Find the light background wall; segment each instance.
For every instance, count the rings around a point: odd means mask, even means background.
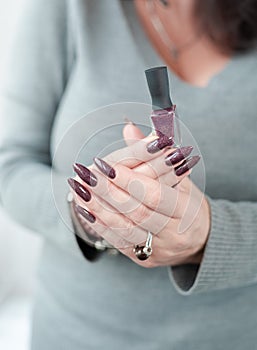
[[[39,237],[34,233],[26,229],[21,227],[10,218],[0,207],[0,350],[29,350],[30,346],[30,339],[32,320],[33,293],[36,283],[36,272],[42,243]],[[17,29],[16,23],[25,0],[0,0],[0,84],[3,79],[4,73],[4,63],[8,49],[8,46],[13,34]],[[1,128],[5,128],[4,121],[0,122],[0,136],[1,134]]]
[[[32,293],[35,283],[35,276],[41,243],[40,239],[36,235],[21,227],[12,221],[0,207],[0,303],[4,301],[10,294],[28,293]],[[15,24],[22,8],[24,0],[7,0],[9,1],[0,0],[0,80],[4,73],[4,63],[8,46],[14,32],[17,28]],[[4,123],[1,122],[0,128],[5,128]]]

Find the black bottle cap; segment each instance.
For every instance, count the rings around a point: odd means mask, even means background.
[[[158,107],[161,109],[165,109],[169,108],[173,106],[172,102],[170,98],[169,83],[167,68],[166,66],[159,66],[161,67],[156,67],[149,69],[145,71],[147,81],[150,93],[152,99],[152,103],[153,109],[157,109],[155,108]]]

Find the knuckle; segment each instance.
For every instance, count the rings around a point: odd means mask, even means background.
[[[189,245],[189,240],[187,235],[185,234],[177,234],[176,236],[176,240],[174,242],[174,249],[178,252],[184,251],[184,250],[188,249]]]
[[[124,224],[120,218],[120,215],[117,213],[111,212],[106,215],[104,219],[104,220],[106,224],[107,224],[110,229],[115,230],[119,229],[125,226],[124,225]]]
[[[117,234],[118,234],[126,239],[126,241],[133,243],[138,241],[138,235],[136,231],[135,227],[131,221],[127,220],[123,221],[125,220],[119,222],[118,224],[119,228],[117,228]]]
[[[127,246],[127,242],[121,237],[114,236],[116,237],[113,239],[113,243],[115,247],[119,249]]]
[[[150,214],[150,210],[145,206],[141,204],[141,205],[138,206],[136,210],[134,210],[132,216],[133,214],[133,221],[140,223],[144,221],[148,218]]]
[[[124,236],[127,238],[125,239],[131,242],[136,242],[138,238],[136,233],[134,229],[135,228],[131,226],[130,228],[127,228],[124,234]]]
[[[156,184],[151,187],[151,192],[149,196],[148,203],[149,206],[154,209],[158,208],[159,205],[161,200],[161,189],[159,183]]]

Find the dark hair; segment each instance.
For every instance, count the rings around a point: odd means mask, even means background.
[[[195,0],[195,16],[200,30],[206,32],[213,42],[219,47],[221,51],[228,53],[238,53],[247,51],[256,47],[257,41],[257,0]]]

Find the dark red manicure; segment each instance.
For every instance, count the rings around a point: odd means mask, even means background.
[[[116,173],[114,169],[110,165],[100,158],[96,157],[93,160],[95,164],[102,173],[112,179],[114,179],[116,177]]]
[[[178,166],[174,168],[176,176],[180,176],[182,175],[190,169],[195,165],[197,164],[200,159],[200,156],[193,156],[184,160],[184,162]]]
[[[147,151],[152,154],[157,152],[168,146],[172,146],[174,143],[173,139],[164,135],[160,137],[159,138],[152,141],[147,145]]]
[[[171,166],[181,161],[187,157],[189,156],[193,149],[193,147],[191,146],[188,146],[184,147],[178,148],[168,155],[165,159],[165,161],[166,165]]]
[[[91,223],[94,223],[96,220],[95,216],[87,210],[76,204],[75,203],[75,208],[78,213],[87,220]]]
[[[73,168],[77,175],[86,183],[90,186],[92,187],[96,186],[97,182],[97,179],[95,175],[86,167],[81,164],[75,163],[73,166]]]
[[[77,181],[69,177],[68,182],[71,187],[76,193],[78,195],[85,201],[87,202],[90,201],[91,197],[91,196],[90,192]]]

